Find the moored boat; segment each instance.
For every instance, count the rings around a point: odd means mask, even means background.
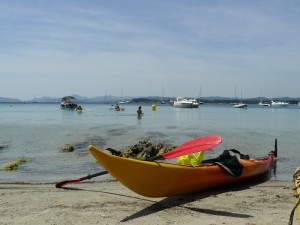
[[[257,104],[261,106],[268,107],[272,105],[269,103],[265,103],[261,101]]]
[[[88,149],[101,165],[113,176],[126,187],[135,192],[141,195],[149,197],[165,197],[188,194],[198,192],[219,186],[238,182],[249,179],[268,172],[272,165],[273,160],[276,155],[276,151],[272,151],[266,156],[256,159],[252,158],[248,159],[240,159],[238,160],[243,167],[241,175],[237,177],[231,176],[218,166],[213,163],[202,163],[197,166],[192,166],[169,164],[160,162],[144,161],[116,156],[107,153],[102,150],[90,145]]]
[[[241,92],[241,99],[240,103],[236,104],[235,103],[233,107],[236,108],[247,108],[248,105],[242,102],[242,89]]]
[[[118,104],[128,104],[132,101],[128,100],[122,100],[124,101],[119,101]]]
[[[192,108],[198,108],[199,107],[199,103],[198,102],[196,99],[189,99],[188,101],[192,102]]]
[[[274,107],[286,107],[290,104],[287,102],[277,101],[273,101],[272,99],[271,104],[271,106]]]
[[[182,108],[193,108],[193,102],[190,101],[185,98],[181,97],[177,97],[176,101],[173,102],[173,106],[175,107]]]
[[[241,103],[237,104],[236,104],[232,107],[237,108],[247,108],[247,104]]]
[[[61,109],[65,109],[72,110],[76,109],[79,106],[75,103],[71,101],[76,98],[72,96],[66,96],[62,98],[60,105]]]

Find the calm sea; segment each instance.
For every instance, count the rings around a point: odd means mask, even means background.
[[[152,111],[151,105],[142,105],[144,116],[139,120],[136,115],[137,105],[122,105],[126,111],[115,112],[110,105],[100,104],[83,104],[83,113],[61,110],[58,104],[0,104],[0,146],[4,146],[0,151],[0,166],[12,160],[24,157],[31,161],[21,165],[17,171],[11,172],[0,171],[0,182],[18,182],[41,183],[55,182],[98,172],[104,170],[95,161],[88,151],[87,146],[91,144],[104,149],[108,147],[118,149],[135,144],[140,140],[150,139],[154,142],[160,142],[172,145],[179,145],[194,138],[205,135],[218,134],[223,137],[222,143],[212,150],[206,151],[204,157],[209,158],[218,156],[225,149],[233,148],[254,157],[262,156],[274,149],[274,140],[278,138],[278,148],[279,152],[276,173],[271,179],[290,180],[296,167],[300,166],[300,106],[289,106],[285,108],[265,108],[250,104],[247,109],[235,109],[230,105],[217,105],[205,104],[196,109],[180,109],[167,105],[157,105],[156,111]],[[76,146],[74,152],[64,153],[62,149],[66,143]]]

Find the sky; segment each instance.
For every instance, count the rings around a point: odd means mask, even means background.
[[[87,97],[94,97],[107,95],[120,96],[166,96],[205,97],[214,96],[233,97],[237,95],[246,98],[265,96],[270,98],[283,97],[300,97],[300,1],[296,0],[126,0],[66,0],[60,1],[38,0],[0,0],[0,96],[25,100],[46,96],[55,97],[76,94]]]

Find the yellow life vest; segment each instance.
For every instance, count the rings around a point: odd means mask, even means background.
[[[201,164],[201,163],[203,159],[204,152],[202,151],[200,152],[191,154],[180,156],[176,158],[176,163],[180,165],[184,165],[195,166]]]

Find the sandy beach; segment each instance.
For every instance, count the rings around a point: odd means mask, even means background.
[[[189,224],[193,225],[200,224],[216,225],[220,224],[237,225],[279,225],[288,224],[290,214],[295,202],[293,195],[293,185],[291,181],[285,181],[247,182],[226,187],[222,187],[200,193],[169,198],[149,198],[137,195],[112,178],[107,181],[98,181],[87,183],[77,183],[69,184],[62,188],[55,188],[54,184],[0,184],[0,192],[1,200],[0,205],[1,225],[20,224],[57,224],[127,224]],[[298,222],[295,217],[294,224]]]

